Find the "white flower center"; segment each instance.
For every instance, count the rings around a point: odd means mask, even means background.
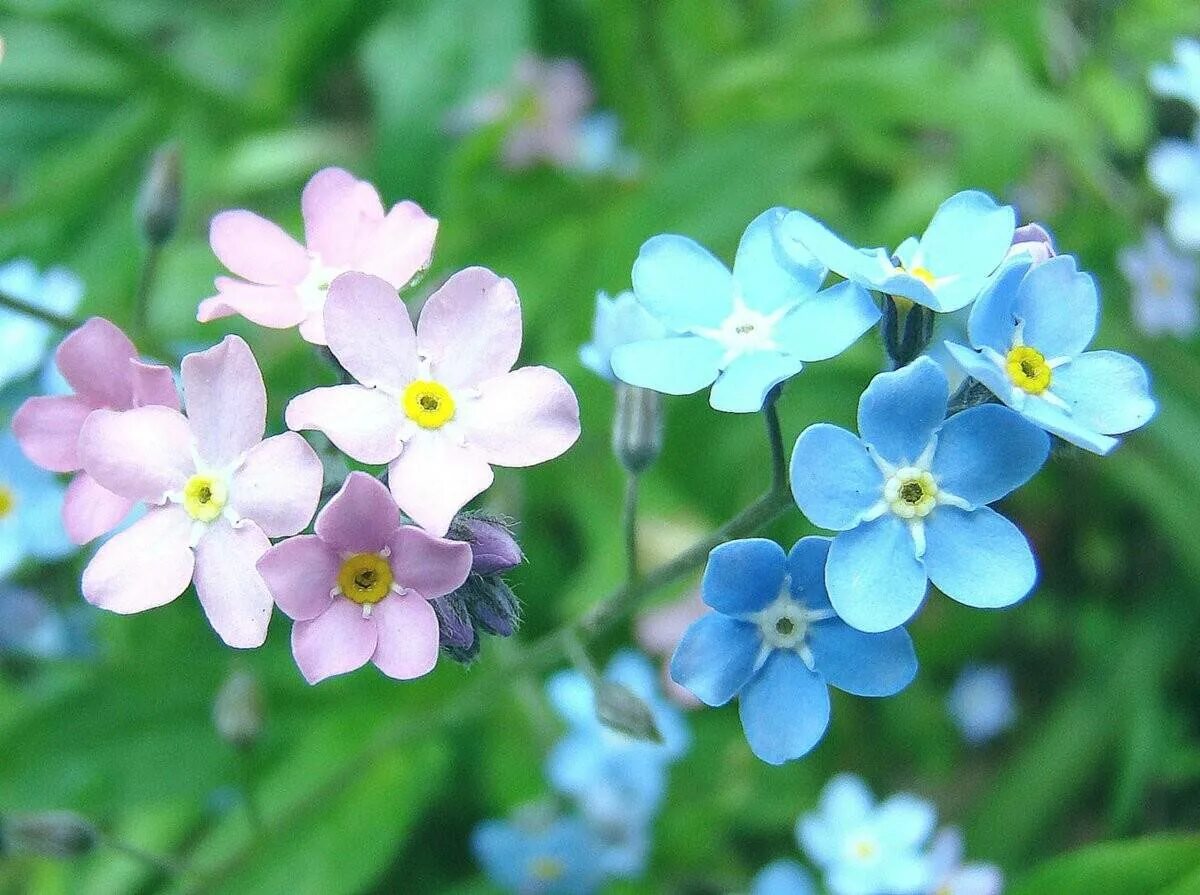
[[[913,540],[915,553],[918,558],[924,557],[925,547],[924,521],[939,505],[949,505],[968,510],[973,508],[968,501],[942,488],[930,470],[937,443],[936,435],[913,463],[901,466],[894,465],[883,459],[872,448],[868,451],[885,478],[881,498],[864,514],[862,522],[872,521],[890,512],[907,523]]]
[[[297,285],[296,290],[306,311],[311,315],[320,314],[323,310],[329,287],[335,278],[346,271],[344,268],[333,267],[325,265],[318,254],[309,252],[310,268],[304,279]]]
[[[740,293],[734,296],[732,312],[716,327],[694,327],[691,332],[717,342],[725,348],[725,354],[720,363],[722,370],[743,354],[779,349],[774,337],[774,327],[792,308],[791,304],[766,314],[747,307]]]
[[[779,649],[796,651],[809,667],[813,668],[813,656],[806,642],[806,638],[811,626],[817,622],[834,617],[833,610],[812,610],[797,600],[790,594],[790,581],[785,579],[784,584],[775,600],[765,608],[745,618],[759,628],[763,643],[758,665],[764,662],[771,651]]]

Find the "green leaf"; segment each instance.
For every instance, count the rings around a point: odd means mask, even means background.
[[[1054,859],[1036,868],[1009,889],[1009,895],[1132,895],[1183,895],[1200,891],[1196,886],[1200,881],[1200,835],[1151,837],[1093,845]]]

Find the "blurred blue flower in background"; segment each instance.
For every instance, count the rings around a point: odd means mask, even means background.
[[[625,291],[612,298],[607,292],[602,291],[597,293],[592,335],[592,341],[580,348],[580,359],[585,367],[610,382],[615,382],[617,378],[611,367],[611,357],[614,350],[621,345],[644,340],[663,338],[667,333],[667,329],[639,304],[633,292]]]
[[[572,167],[583,173],[594,175],[607,174],[623,180],[633,179],[640,169],[640,159],[635,152],[621,144],[621,131],[620,122],[616,114],[610,111],[591,113],[576,126],[577,156]]]
[[[555,816],[539,806],[518,811],[510,821],[491,820],[480,823],[473,832],[471,843],[475,856],[495,885],[514,895],[590,895],[600,887],[603,876],[596,859],[596,849],[587,827],[578,819]]]
[[[1174,250],[1159,229],[1150,226],[1145,231],[1141,245],[1122,248],[1118,255],[1118,263],[1132,291],[1132,314],[1135,325],[1145,334],[1151,336],[1167,334],[1183,337],[1192,335],[1200,323],[1200,311],[1197,306],[1197,291],[1200,286],[1200,266],[1195,259]]]
[[[781,546],[767,539],[748,539],[724,543],[712,551],[703,579],[702,596],[715,611],[694,622],[681,641],[671,662],[671,677],[710,706],[721,706],[738,695],[743,728],[752,751],[767,763],[780,764],[805,755],[822,739],[830,719],[829,685],[859,696],[890,696],[905,688],[916,674],[917,663],[910,638],[902,628],[871,635],[853,629],[837,617],[827,598],[824,574],[830,539],[806,536],[786,556]]]
[[[1200,250],[1200,126],[1188,141],[1174,138],[1164,140],[1154,147],[1148,156],[1147,167],[1150,180],[1171,202],[1165,218],[1168,233],[1178,246],[1186,250]]]
[[[53,268],[40,275],[33,262],[27,259],[19,259],[0,266],[0,292],[40,309],[62,315],[71,315],[78,308],[83,292],[82,282],[72,273],[62,268]],[[5,308],[0,308],[0,387],[35,372],[47,354],[54,329],[47,323]]]
[[[964,847],[962,833],[957,828],[945,828],[936,835],[928,856],[929,868],[929,879],[926,895],[1000,895],[1003,888],[1003,875],[997,866],[983,863],[963,863]]]
[[[1159,65],[1152,68],[1148,79],[1153,91],[1161,96],[1179,99],[1190,104],[1200,114],[1200,41],[1190,38],[1180,38],[1173,44],[1173,62]]]
[[[987,742],[1012,727],[1016,720],[1016,704],[1011,675],[1008,670],[1000,666],[967,665],[961,672],[948,695],[947,705],[951,717],[967,742],[976,745]]]
[[[808,871],[794,860],[782,859],[773,862],[762,869],[753,880],[749,895],[817,895],[817,890]]]
[[[64,613],[40,595],[28,589],[0,585],[0,656],[42,660],[84,657],[95,652],[91,639],[89,607],[83,607]]]
[[[65,488],[54,475],[35,466],[26,459],[10,431],[0,435],[0,578],[7,576],[27,557],[46,560],[61,559],[75,549],[64,530],[61,514]]]

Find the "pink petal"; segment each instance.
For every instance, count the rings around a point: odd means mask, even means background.
[[[322,346],[327,345],[327,337],[325,333],[323,308],[319,311],[310,313],[300,324],[298,330],[302,338],[309,343]]]
[[[75,543],[82,545],[115,529],[130,513],[135,503],[111,492],[101,486],[86,473],[80,472],[73,478],[66,491],[62,511],[64,526],[69,538]]]
[[[316,520],[315,529],[318,536],[333,549],[344,554],[379,552],[389,544],[399,525],[399,511],[387,487],[375,478],[361,471],[354,471],[349,474],[340,490],[321,511]]]
[[[451,593],[466,581],[472,566],[472,551],[469,544],[432,536],[420,529],[412,526],[403,526],[394,532],[390,544],[392,554],[390,562],[396,584],[417,593],[427,599]]]
[[[23,452],[36,465],[53,472],[71,472],[80,468],[77,445],[81,428],[94,407],[87,399],[75,396],[48,396],[26,399],[12,419],[12,430]]]
[[[192,520],[179,505],[150,508],[144,517],[103,544],[83,572],[82,589],[85,599],[93,605],[121,614],[131,614],[167,604],[183,593],[192,579],[194,559],[189,543]]]
[[[385,218],[364,241],[354,269],[380,276],[397,288],[401,288],[410,282],[418,272],[427,268],[431,260],[438,228],[438,220],[430,216],[416,203],[407,201],[398,203],[390,210]]]
[[[417,341],[420,351],[431,359],[433,378],[451,386],[472,386],[509,371],[516,362],[521,345],[522,327],[519,299],[512,283],[481,267],[471,267],[453,275],[426,303],[417,326]]]
[[[329,677],[355,670],[368,662],[376,650],[377,638],[376,622],[374,618],[363,618],[362,607],[344,597],[334,600],[325,612],[316,618],[295,623],[292,633],[292,648],[296,663],[309,684],[315,684]]]
[[[220,261],[232,272],[248,280],[265,285],[293,285],[302,281],[307,273],[310,265],[305,249],[277,225],[249,211],[239,209],[221,212],[213,218],[210,227],[210,245]]]
[[[557,457],[573,445],[580,435],[579,406],[575,395],[566,381],[558,372],[546,367],[526,367],[480,383],[478,400],[464,403],[461,418],[468,442],[479,450],[489,463],[512,467],[531,466]]]
[[[440,536],[446,533],[454,516],[467,502],[490,486],[494,477],[491,469],[478,451],[454,443],[449,437],[431,432],[417,432],[389,467],[388,484],[399,507],[420,525],[431,533]]]
[[[257,562],[270,547],[270,541],[260,528],[252,522],[245,522],[236,528],[222,518],[208,526],[196,547],[195,583],[197,594],[211,626],[227,645],[237,648],[251,648],[261,646],[265,640],[273,603],[271,593],[257,569]]]
[[[336,278],[330,286],[324,309],[325,332],[330,349],[345,369],[360,383],[369,387],[384,386],[399,389],[417,377],[416,340],[407,308],[399,298],[394,287],[380,278],[360,273],[346,273]]]
[[[304,438],[292,431],[264,440],[249,451],[243,464],[234,474],[230,496],[231,505],[242,517],[252,520],[270,537],[282,537],[296,534],[308,526],[317,508],[323,481],[323,469],[320,459]]]
[[[316,173],[305,186],[301,200],[307,247],[320,256],[322,262],[328,266],[350,268],[359,254],[362,241],[385,216],[380,198],[374,187],[340,168],[326,168]]]
[[[266,419],[266,393],[262,375],[251,349],[241,337],[230,335],[214,348],[185,356],[182,362],[182,375],[185,403],[198,454],[208,464],[220,468],[229,466],[263,439]]]
[[[285,417],[288,427],[294,430],[317,430],[323,432],[340,450],[359,462],[371,464],[387,463],[399,454],[403,445],[401,432],[407,420],[397,399],[383,392],[354,384],[313,389],[292,399],[287,406]]]
[[[234,315],[240,315],[258,325],[271,328],[284,329],[296,326],[304,320],[308,312],[294,286],[264,286],[225,277],[216,277],[218,294],[201,302],[198,309],[197,320],[203,323]]]
[[[401,596],[392,594],[374,607],[373,618],[376,623],[378,642],[371,661],[385,674],[399,680],[414,679],[432,671],[437,662],[439,647],[439,628],[436,613],[428,602],[414,594]]]
[[[168,492],[180,490],[195,470],[191,455],[192,433],[187,421],[179,412],[160,406],[147,406],[123,412],[98,410],[89,415],[79,435],[78,447],[81,466],[103,487],[130,500],[161,503]]]
[[[331,593],[336,584],[342,558],[316,535],[301,535],[280,542],[269,549],[258,561],[257,567],[272,594],[275,602],[284,613],[294,620],[309,620],[317,617],[329,607],[332,601]]]
[[[181,405],[173,373],[170,368],[161,365],[147,364],[137,360],[129,361],[132,371],[132,406],[160,405],[176,410],[180,409]]]
[[[78,395],[86,397],[93,406],[127,410],[132,404],[132,372],[128,362],[137,358],[136,348],[123,331],[106,319],[95,316],[68,335],[56,350],[56,363],[59,370]]]
[[[638,616],[636,623],[636,634],[638,642],[644,650],[651,653],[669,656],[676,648],[684,633],[691,624],[709,611],[696,590],[680,599],[645,612]]]

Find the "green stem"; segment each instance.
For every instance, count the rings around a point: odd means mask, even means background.
[[[638,522],[637,511],[639,488],[639,475],[631,472],[627,475],[622,516],[622,523],[624,532],[626,559],[626,575],[629,582],[636,581],[639,576],[638,543]]]
[[[184,867],[174,859],[148,851],[107,834],[101,834],[100,839],[101,843],[111,849],[134,859],[146,865],[156,871],[169,876],[180,876],[184,871]]]
[[[771,454],[772,476],[772,491],[786,493],[789,487],[788,480],[787,460],[777,407],[779,392],[777,387],[769,394],[763,409],[766,421],[768,438]]]
[[[149,320],[150,304],[154,282],[158,269],[161,252],[161,244],[152,243],[147,246],[147,250],[140,273],[137,287],[134,314],[134,332],[139,337],[145,334]]]
[[[83,321],[79,319],[39,308],[6,294],[0,293],[0,307],[19,313],[64,330],[72,330],[82,325]]]

